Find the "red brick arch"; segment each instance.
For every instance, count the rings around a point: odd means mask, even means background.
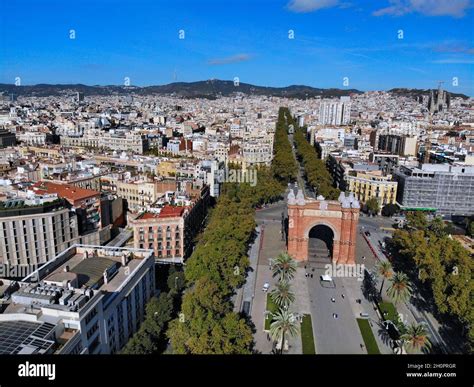
[[[333,262],[339,264],[355,264],[355,248],[358,218],[359,218],[359,203],[351,196],[346,198],[341,196],[339,201],[332,201],[308,199],[302,199],[302,194],[298,194],[299,199],[295,200],[294,196],[288,198],[288,216],[289,220],[288,229],[288,253],[299,261],[308,261],[308,250],[309,232],[314,226],[321,225],[329,227],[334,233],[332,258]]]

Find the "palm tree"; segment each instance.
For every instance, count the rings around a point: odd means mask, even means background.
[[[407,329],[406,333],[401,336],[403,343],[406,343],[408,348],[421,351],[422,349],[431,347],[431,343],[428,336],[428,333],[424,324],[418,324],[412,323]]]
[[[285,339],[285,335],[296,336],[298,333],[298,324],[297,320],[292,313],[287,310],[280,309],[279,311],[273,314],[273,321],[270,327],[270,336],[272,340],[278,342],[276,343],[281,343],[281,350],[280,354],[283,354]]]
[[[291,288],[290,284],[286,281],[279,281],[274,289],[270,293],[271,299],[281,308],[287,310],[291,303],[293,303],[295,299],[295,295],[291,292]]]
[[[387,290],[387,294],[391,297],[396,305],[400,302],[406,302],[410,297],[412,292],[412,288],[407,275],[401,272],[396,272],[390,279],[391,284]]]
[[[381,261],[376,267],[376,273],[383,278],[379,293],[380,297],[382,297],[382,293],[385,280],[391,278],[393,274],[392,267],[389,261]]]
[[[273,261],[272,269],[273,273],[273,277],[279,277],[279,280],[288,282],[293,279],[296,271],[297,265],[291,256],[286,253],[280,253]]]

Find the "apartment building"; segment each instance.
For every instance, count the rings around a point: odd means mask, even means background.
[[[93,148],[103,148],[118,151],[131,151],[142,155],[148,148],[148,138],[144,135],[130,131],[126,132],[116,132],[112,130],[108,132],[94,130],[94,131],[87,132],[83,135],[75,135],[61,136],[60,141],[62,146],[88,147]]]
[[[209,206],[210,194],[208,186],[204,186],[200,191],[198,196],[192,201],[191,205],[185,206],[173,206],[168,204],[162,207],[159,212],[144,212],[134,220],[130,221],[129,224],[133,229],[134,233],[134,247],[149,249],[153,250],[155,255],[158,259],[171,259],[175,261],[183,261],[190,255],[194,238],[201,228]]]
[[[375,198],[381,207],[390,204],[396,204],[397,182],[392,180],[392,176],[390,175],[383,176],[382,171],[366,172],[350,171],[346,177],[347,186],[349,191],[353,193],[360,203],[365,203],[370,199]]]
[[[176,182],[169,180],[148,182],[142,181],[136,181],[118,180],[115,182],[116,186],[116,192],[117,196],[121,197],[127,201],[128,209],[132,212],[137,212],[144,211],[153,204],[168,191],[176,191]]]
[[[414,136],[405,136],[386,134],[380,134],[378,137],[378,150],[389,152],[395,154],[402,156],[415,156],[417,151],[417,138]]]
[[[79,225],[78,223],[79,234],[82,234],[94,231],[100,228],[101,223],[100,200],[101,194],[97,191],[81,188],[73,185],[65,184],[58,184],[43,180],[34,184],[32,187],[32,191],[37,194],[57,194],[58,197],[63,198],[68,201],[75,210],[78,216]]]
[[[351,104],[350,97],[343,96],[338,100],[323,100],[320,105],[319,124],[324,125],[346,125],[350,123]]]
[[[73,245],[54,259],[19,282],[7,283],[7,287],[2,291],[2,301],[6,307],[0,315],[0,331],[10,339],[0,341],[0,354],[111,354],[119,352],[138,329],[144,318],[146,304],[155,292],[155,260],[151,251],[145,250],[87,245]]]
[[[64,201],[60,199],[43,201],[39,204],[34,204],[24,200],[11,200],[1,203],[0,210],[0,264],[5,265],[7,273],[10,269],[21,267],[29,271],[51,260],[58,254],[77,242],[79,237],[76,213],[70,210]]]

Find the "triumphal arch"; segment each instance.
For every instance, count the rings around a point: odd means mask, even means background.
[[[306,261],[310,260],[318,255],[329,262],[337,264],[355,264],[355,249],[358,219],[359,219],[360,204],[354,197],[352,193],[347,196],[343,191],[337,200],[326,200],[321,195],[315,199],[305,198],[301,190],[295,195],[291,189],[288,198],[288,253],[298,261]],[[313,241],[316,241],[313,248]]]

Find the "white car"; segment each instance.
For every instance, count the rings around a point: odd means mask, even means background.
[[[262,288],[263,293],[264,292],[267,292],[269,289],[270,285],[269,283],[265,283]]]

